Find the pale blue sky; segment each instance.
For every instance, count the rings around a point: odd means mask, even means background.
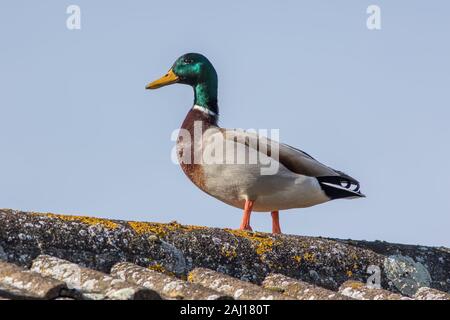
[[[316,1],[129,1],[33,1],[3,0],[0,4],[0,120],[0,207],[162,222],[175,220],[188,224],[238,228],[242,213],[199,191],[170,160],[172,130],[179,127],[193,101],[192,90],[179,84],[151,92],[143,90],[146,83],[164,74],[177,57],[186,52],[201,52],[212,61],[219,75],[219,102],[222,127],[279,128],[282,141],[305,150],[319,160],[360,180],[366,200],[336,201],[310,208],[281,212],[282,229],[285,233],[450,246],[450,152],[449,99],[450,68],[449,19],[450,5],[449,1]],[[366,7],[377,3],[382,9],[382,31],[369,31],[366,27]],[[66,6],[77,3],[82,9],[82,30],[66,30]],[[252,219],[254,230],[270,231],[270,214],[255,213]]]

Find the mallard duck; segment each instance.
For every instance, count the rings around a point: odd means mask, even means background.
[[[295,208],[305,208],[335,199],[364,197],[360,190],[359,182],[346,174],[322,164],[304,151],[248,131],[219,128],[218,123],[219,111],[217,98],[218,84],[217,74],[211,62],[203,55],[196,53],[188,53],[177,59],[170,70],[161,78],[148,84],[145,89],[155,89],[175,83],[190,85],[194,91],[194,102],[181,127],[177,142],[177,154],[182,169],[189,179],[199,188],[208,194],[232,206],[243,209],[243,214],[240,230],[251,230],[250,219],[252,212],[270,212],[272,219],[272,233],[277,234],[281,233],[279,218],[279,211]],[[219,150],[226,150],[226,161],[216,161],[217,157],[210,161],[204,160]],[[276,165],[277,170],[268,174],[261,173],[268,162]],[[250,163],[247,155],[253,153],[257,154],[261,161]],[[229,158],[245,160],[228,162]],[[258,143],[249,143],[256,139]],[[223,144],[218,148],[218,142]]]

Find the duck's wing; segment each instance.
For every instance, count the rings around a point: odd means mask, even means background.
[[[307,153],[294,147],[260,136],[256,133],[242,130],[228,129],[221,129],[225,139],[231,140],[237,143],[245,144],[248,148],[252,148],[259,152],[265,152],[267,156],[280,163],[288,169],[296,174],[313,177],[317,179],[325,193],[332,199],[355,197],[365,197],[360,191],[360,185],[358,181],[345,173],[331,168],[323,164],[315,159]],[[278,157],[275,153],[278,148]],[[262,144],[266,146],[261,147]]]

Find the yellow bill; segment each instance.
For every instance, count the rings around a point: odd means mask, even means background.
[[[146,86],[146,89],[155,89],[168,85],[175,83],[179,81],[179,77],[175,75],[175,74],[171,68],[167,73],[167,74],[160,78],[150,83]]]

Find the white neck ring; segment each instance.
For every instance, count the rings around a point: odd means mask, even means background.
[[[198,110],[211,116],[216,117],[217,115],[218,114],[214,112],[205,107],[198,105],[194,105],[193,108],[194,109]]]

